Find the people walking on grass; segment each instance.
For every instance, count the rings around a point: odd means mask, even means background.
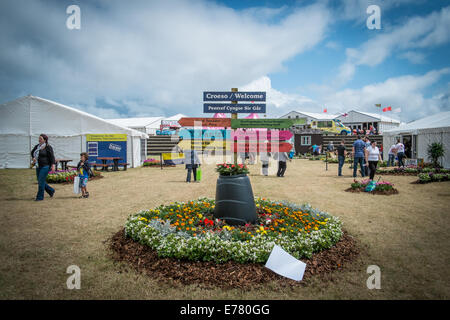
[[[82,152],[80,155],[80,160],[77,165],[78,176],[79,176],[80,181],[79,183],[82,194],[79,198],[87,198],[89,197],[89,193],[87,190],[87,183],[91,174],[91,168],[88,162],[89,157],[87,152]]]
[[[390,148],[388,152],[388,156],[387,167],[394,166],[395,164],[396,150],[396,146],[394,143]]]
[[[373,180],[376,172],[378,161],[380,161],[381,157],[379,149],[377,145],[376,141],[372,141],[371,146],[365,149],[365,161],[367,166],[368,166],[370,173],[370,180]]]
[[[401,143],[400,139],[397,139],[397,144],[395,145],[396,153],[397,151],[398,162],[398,166],[400,167],[404,167],[403,159],[405,156],[405,146]]]
[[[38,182],[38,191],[36,196],[35,201],[40,201],[44,199],[44,191],[48,193],[50,197],[53,197],[55,193],[55,190],[47,184],[46,179],[50,169],[55,172],[55,158],[54,154],[53,149],[48,143],[48,136],[42,133],[39,137],[39,143],[35,145],[31,152],[32,162],[33,165],[36,165],[36,174]]]
[[[366,147],[365,143],[361,140],[361,136],[359,134],[356,141],[353,143],[352,152],[353,156],[354,154],[353,173],[353,177],[355,177],[356,179],[358,163],[360,165],[362,178],[366,176],[365,171],[364,163],[365,151],[365,147]]]
[[[191,148],[191,149],[184,150],[185,158],[185,166],[188,171],[187,172],[186,182],[189,183],[191,182],[191,174],[193,174],[194,180],[195,183],[197,180],[197,169],[201,164],[197,151],[195,149]]]
[[[331,142],[327,145],[327,151],[332,152],[334,151],[334,146],[333,141],[329,141]]]
[[[288,152],[278,152],[277,155],[278,163],[278,167],[277,176],[280,177],[284,177],[285,172],[287,167],[287,163],[286,165],[287,160],[292,161],[289,157],[287,153]]]
[[[336,148],[336,150],[338,157],[338,162],[339,160],[338,167],[338,176],[342,176],[342,168],[345,162],[345,160],[347,153],[345,145],[345,140],[341,140],[341,141],[340,145]]]
[[[270,157],[271,159],[271,153],[267,151],[262,151],[260,153],[260,160],[262,164],[262,173],[264,176],[268,176],[268,172]],[[264,143],[266,147],[266,150],[269,142],[267,139]]]
[[[250,152],[248,153],[249,159],[249,164],[251,165],[255,164],[256,158],[256,152]]]
[[[246,156],[246,152],[238,152],[238,157],[240,161],[241,164],[245,164]]]

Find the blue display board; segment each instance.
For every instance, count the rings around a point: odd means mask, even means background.
[[[87,135],[87,144],[86,149],[89,155],[89,163],[92,164],[96,163],[101,165],[102,161],[97,158],[99,157],[116,157],[123,158],[119,162],[127,163],[127,146],[126,135],[116,134],[108,134],[102,135],[97,134],[93,135]],[[108,161],[107,163],[112,163],[112,161]]]

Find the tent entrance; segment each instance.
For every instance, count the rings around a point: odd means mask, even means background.
[[[413,159],[417,158],[417,147],[416,145],[417,137],[418,136],[409,134],[407,135],[402,135],[402,142],[405,147],[405,155],[406,157],[411,159],[412,157]]]

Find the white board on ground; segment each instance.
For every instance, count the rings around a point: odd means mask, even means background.
[[[297,281],[301,281],[303,278],[304,272],[306,268],[306,264],[302,261],[298,260],[287,252],[277,245],[274,245],[273,249],[266,263],[265,267],[280,275],[293,280]]]

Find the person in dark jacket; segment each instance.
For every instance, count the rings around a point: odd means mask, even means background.
[[[31,152],[31,156],[33,160],[33,165],[36,165],[36,174],[38,182],[38,190],[35,201],[40,201],[44,199],[44,189],[52,198],[56,191],[46,183],[46,179],[50,169],[50,167],[53,172],[55,169],[55,158],[54,153],[52,147],[48,143],[48,136],[42,133],[39,137],[39,143],[33,148]]]
[[[200,160],[198,156],[197,151],[192,148],[184,150],[185,158],[185,166],[188,171],[187,174],[186,182],[189,183],[191,182],[191,173],[193,173],[194,181],[195,183],[197,180],[197,168],[201,165]]]

